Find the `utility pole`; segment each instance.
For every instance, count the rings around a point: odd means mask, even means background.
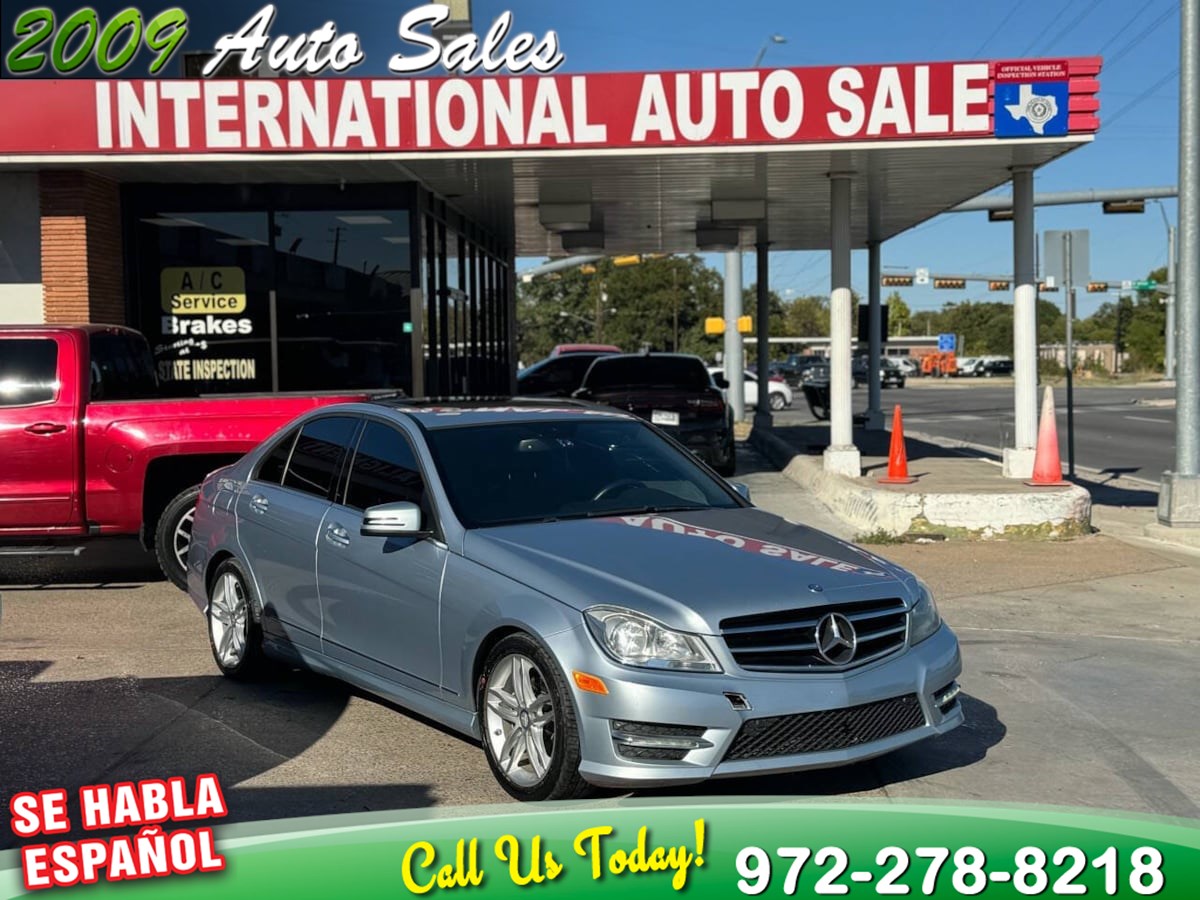
[[[1172,527],[1200,528],[1200,361],[1200,140],[1197,135],[1200,122],[1200,0],[1182,0],[1180,21],[1179,134],[1178,282],[1175,293],[1177,339],[1176,356],[1176,457],[1174,470],[1164,473],[1157,514],[1159,523]]]
[[[1068,477],[1074,479],[1075,473],[1074,432],[1074,405],[1073,382],[1075,363],[1073,336],[1073,323],[1075,308],[1075,290],[1073,282],[1072,261],[1072,233],[1066,230],[1063,234],[1063,263],[1065,271],[1065,298],[1066,310],[1065,333],[1066,378],[1068,455]]]
[[[1167,275],[1168,287],[1165,300],[1166,306],[1165,346],[1164,365],[1166,379],[1171,380],[1175,379],[1176,351],[1176,297],[1177,293],[1176,280],[1175,227],[1168,224],[1168,252]]]

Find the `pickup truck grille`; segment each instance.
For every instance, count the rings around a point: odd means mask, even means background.
[[[907,606],[901,598],[848,602],[813,608],[742,616],[724,619],[720,623],[721,634],[734,659],[743,669],[763,672],[838,671],[863,665],[899,651],[905,645],[907,628]],[[830,613],[840,613],[853,625],[857,638],[855,655],[848,665],[833,666],[817,651],[816,628],[821,618]]]
[[[846,708],[753,719],[744,722],[726,756],[725,760],[741,760],[840,750],[884,739],[924,726],[925,718],[916,693]]]

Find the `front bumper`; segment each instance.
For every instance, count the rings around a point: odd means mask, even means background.
[[[957,638],[945,624],[933,636],[884,660],[845,673],[774,674],[743,672],[728,664],[724,674],[683,673],[629,668],[613,663],[598,649],[584,626],[557,634],[548,642],[567,672],[581,671],[601,677],[609,688],[607,696],[572,689],[579,715],[583,778],[598,786],[629,788],[695,783],[712,778],[765,774],[831,767],[868,759],[955,728],[964,721],[957,698],[940,710],[933,695],[954,683],[962,668]],[[847,708],[900,697],[914,693],[920,702],[920,724],[896,734],[838,749],[747,759],[726,759],[744,723],[748,720]],[[675,760],[631,759],[621,755],[614,740],[613,721],[703,727],[695,732],[703,745]],[[735,709],[726,693],[740,694],[750,703],[750,710]]]

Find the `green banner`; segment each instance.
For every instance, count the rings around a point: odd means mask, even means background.
[[[691,898],[811,896],[985,896],[1194,897],[1200,887],[1200,822],[1096,811],[996,804],[815,802],[691,798],[674,801],[619,800],[600,803],[461,808],[310,818],[217,827],[214,846],[225,862],[224,870],[110,882],[100,868],[97,884],[69,889],[89,896],[306,898],[435,896],[472,897],[665,897],[677,892]],[[0,899],[24,895],[21,848],[0,854]],[[188,823],[163,824],[166,833]]]

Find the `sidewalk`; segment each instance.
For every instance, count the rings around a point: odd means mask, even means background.
[[[1075,484],[1062,487],[1033,487],[1002,475],[999,461],[925,436],[909,435],[906,442],[910,475],[918,480],[911,485],[882,485],[876,480],[886,474],[890,433],[857,428],[853,436],[862,456],[862,477],[852,478],[825,472],[822,454],[829,441],[829,425],[821,423],[751,431],[750,442],[788,477],[812,493],[860,534],[882,538],[930,536],[958,540],[1041,540],[1073,537],[1090,533],[1091,499],[1087,490]]]

